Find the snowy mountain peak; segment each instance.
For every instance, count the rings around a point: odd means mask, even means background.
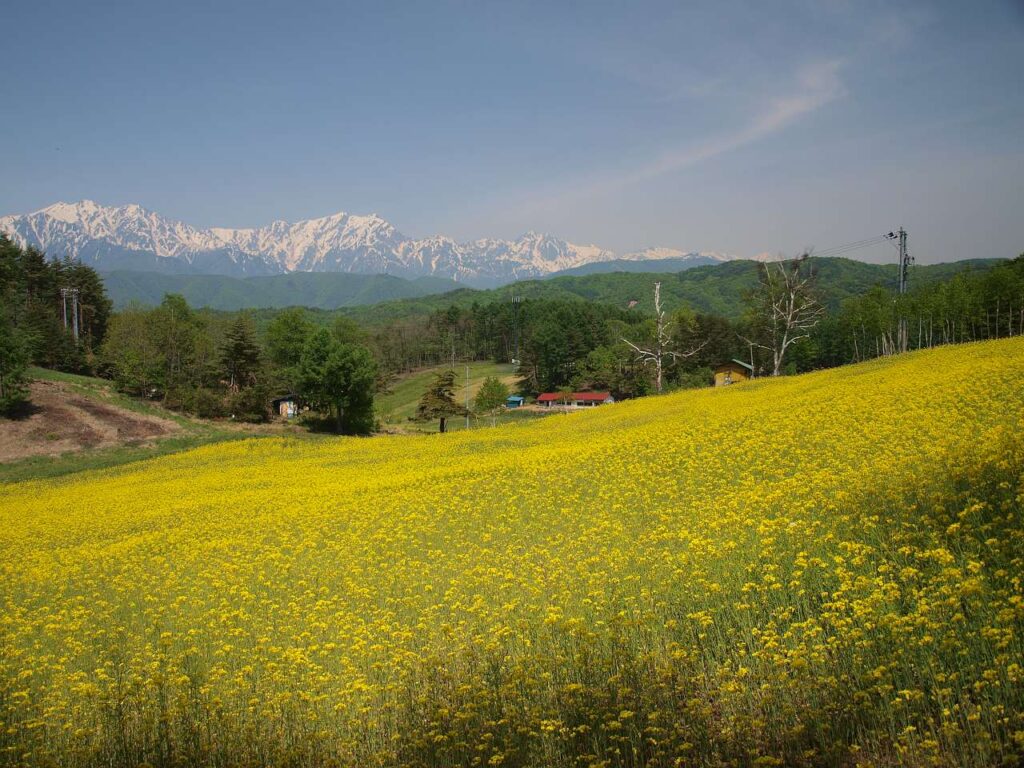
[[[614,260],[617,254],[596,245],[578,245],[532,229],[514,240],[482,239],[462,244],[442,234],[416,240],[405,237],[390,222],[375,213],[363,215],[340,212],[290,223],[281,219],[259,228],[199,228],[163,217],[137,204],[105,207],[89,199],[73,203],[59,202],[29,214],[0,217],[0,228],[17,242],[38,247],[54,257],[72,256],[105,270],[130,269],[239,275],[272,274],[296,271],[348,272],[413,277],[433,274],[477,285],[495,285],[518,279],[538,277],[592,263]],[[626,255],[624,259],[641,260],[690,256],[675,249],[651,248]]]
[[[674,248],[660,247],[650,247],[639,251],[628,253],[622,256],[622,260],[637,261],[673,259],[709,261],[727,261],[735,258],[717,252],[695,251],[686,251]]]

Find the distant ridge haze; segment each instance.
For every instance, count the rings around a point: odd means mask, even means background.
[[[440,277],[474,286],[485,287],[599,265],[626,262],[671,260],[681,268],[729,261],[736,257],[712,252],[692,252],[658,246],[621,255],[599,246],[575,244],[550,235],[531,231],[514,240],[485,238],[463,243],[442,235],[416,239],[408,238],[378,214],[359,215],[343,212],[293,223],[278,221],[256,229],[200,228],[162,216],[139,205],[103,206],[88,199],[75,203],[57,203],[32,213],[0,217],[0,229],[20,244],[36,246],[53,258],[70,256],[103,270],[153,271],[176,274],[214,274],[243,277],[305,272],[330,272],[392,275],[405,278]]]

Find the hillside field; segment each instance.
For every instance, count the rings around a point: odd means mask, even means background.
[[[271,438],[218,444],[109,469],[0,488],[0,764],[108,766],[777,766],[1014,766],[1024,759],[1024,386],[1024,338],[942,348],[811,374],[649,398],[508,426],[450,434],[307,441]]]
[[[419,401],[438,373],[447,370],[451,366],[437,366],[422,369],[400,376],[393,382],[387,393],[376,395],[375,409],[384,425],[409,426],[409,419],[415,415]],[[487,377],[495,377],[506,383],[514,392],[516,380],[514,365],[489,362],[469,362],[469,398],[474,398]],[[455,365],[456,377],[455,399],[462,406],[466,401],[466,363]],[[459,417],[451,418],[449,426],[453,430],[458,430],[464,422]],[[415,424],[416,428],[427,430],[437,429],[433,421],[428,424]],[[499,417],[506,421],[515,418],[515,414],[508,413]]]

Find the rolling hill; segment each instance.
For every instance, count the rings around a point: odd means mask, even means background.
[[[191,306],[230,311],[246,308],[277,308],[293,306],[327,309],[373,304],[391,300],[418,297],[450,291],[460,286],[447,278],[423,277],[408,279],[387,275],[368,275],[348,273],[322,273],[298,272],[280,275],[241,278],[218,275],[178,275],[148,272],[114,271],[102,275],[108,293],[116,308],[122,308],[133,301],[149,305],[158,305],[166,293],[182,294]]]
[[[192,306],[231,311],[244,308],[267,309],[300,306],[323,310],[346,309],[354,318],[373,324],[393,318],[422,315],[441,307],[508,300],[515,295],[531,298],[582,299],[625,306],[634,300],[641,311],[651,311],[651,284],[660,279],[664,298],[673,304],[732,317],[742,311],[743,292],[756,285],[758,262],[742,260],[707,263],[700,257],[645,260],[621,260],[593,265],[578,274],[560,274],[548,278],[522,281],[492,289],[473,289],[443,277],[402,278],[390,275],[297,272],[279,275],[239,278],[220,275],[174,274],[114,270],[103,275],[108,294],[118,309],[133,301],[151,305],[158,304],[165,293],[181,293]],[[895,286],[896,266],[873,264],[842,258],[814,258],[825,303],[835,309],[842,300],[877,285]],[[983,269],[999,260],[977,259],[912,267],[911,283],[926,283],[944,280],[962,270]],[[602,271],[610,264],[614,271]]]
[[[635,301],[638,311],[653,312],[652,286],[655,281],[661,281],[663,301],[670,307],[686,306],[697,312],[713,313],[732,318],[742,315],[744,293],[757,285],[758,262],[737,260],[714,265],[700,266],[674,273],[650,273],[620,272],[584,275],[565,275],[542,280],[523,281],[491,290],[460,289],[447,293],[346,309],[345,313],[357,321],[369,325],[385,323],[395,319],[421,316],[452,305],[464,306],[510,300],[514,296],[537,299],[580,299],[626,307]],[[819,276],[818,287],[827,308],[836,309],[844,299],[860,294],[877,285],[896,287],[896,265],[871,264],[843,258],[814,257],[811,261]],[[911,285],[940,282],[966,270],[982,270],[1000,261],[996,259],[975,259],[941,264],[912,266]]]

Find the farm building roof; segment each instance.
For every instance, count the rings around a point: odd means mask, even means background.
[[[753,370],[752,365],[739,360],[733,359],[726,362],[722,363],[715,367],[719,369],[736,366],[739,366],[748,371],[752,372]]]
[[[611,397],[609,392],[574,392],[566,396],[561,393],[543,393],[537,397],[537,402],[542,402],[557,401],[563,399],[574,401],[584,401],[603,402]]]

